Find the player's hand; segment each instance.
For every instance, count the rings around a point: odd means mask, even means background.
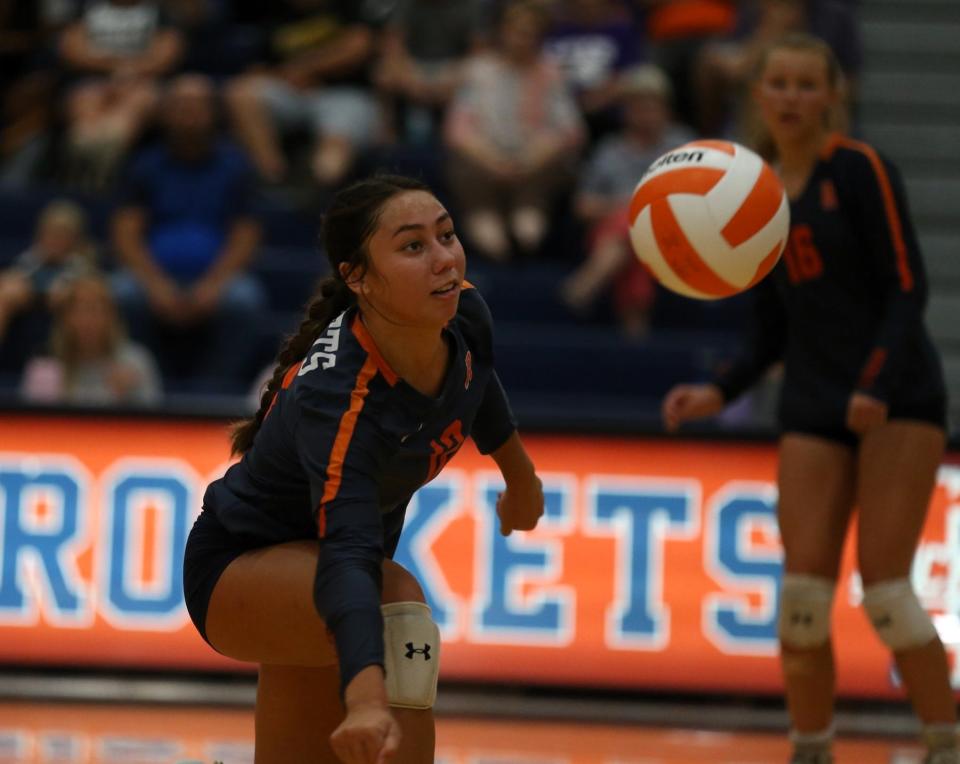
[[[393,760],[399,746],[401,734],[399,725],[390,712],[389,707],[381,703],[366,703],[353,706],[348,711],[345,719],[331,735],[330,740],[332,749],[343,764],[384,764]]]
[[[846,417],[846,424],[849,429],[861,435],[874,428],[885,423],[888,416],[888,406],[883,401],[861,392],[856,392],[851,395],[848,403]]]
[[[674,432],[681,424],[691,419],[700,419],[720,413],[723,409],[723,394],[716,385],[675,385],[664,398],[661,410],[664,426],[668,432]]]
[[[498,497],[496,509],[500,522],[500,533],[504,536],[509,536],[513,530],[520,530],[527,531],[535,528],[544,511],[544,499],[541,480],[532,472],[529,479],[514,479],[509,482],[504,491]]]
[[[685,421],[712,416],[720,412],[724,405],[724,399],[720,388],[713,384],[698,384],[694,385],[682,384],[674,387],[668,392],[664,399],[661,412],[666,431],[673,432]]]

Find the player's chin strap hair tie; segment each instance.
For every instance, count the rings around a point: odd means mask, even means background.
[[[425,603],[410,601],[384,604],[381,608],[384,622],[385,678],[388,701],[391,706],[424,710],[433,707],[436,697],[440,655],[440,635],[436,624],[432,621],[430,608]]]

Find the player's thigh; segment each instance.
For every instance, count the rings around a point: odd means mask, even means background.
[[[778,481],[778,518],[787,571],[831,578],[836,576],[853,504],[855,488],[855,455],[851,445],[808,434],[788,432],[782,437],[779,452]]]
[[[239,660],[268,664],[321,667],[337,665],[337,658],[333,640],[316,608],[313,592],[319,549],[319,542],[303,540],[246,551],[230,563],[219,578],[210,598],[205,621],[206,637],[219,652]],[[396,562],[385,558],[383,565],[383,583],[382,602],[424,601],[424,595],[414,576]]]
[[[865,584],[908,575],[914,552],[924,521],[947,440],[943,429],[930,423],[908,420],[892,420],[871,430],[862,438],[859,451],[857,497],[860,513],[858,528],[858,546],[859,568]]]
[[[216,650],[235,659],[259,663],[321,667],[336,664],[336,653],[333,641],[314,603],[313,590],[320,543],[306,540],[274,545],[244,552],[230,563],[219,578],[210,598],[205,621],[206,637]]]

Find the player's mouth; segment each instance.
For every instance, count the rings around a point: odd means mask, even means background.
[[[441,297],[448,297],[456,295],[459,291],[460,287],[460,281],[453,280],[441,287],[432,291],[430,294]]]
[[[781,114],[778,119],[779,122],[784,125],[795,125],[800,123],[801,119],[800,115],[794,112],[786,112]]]

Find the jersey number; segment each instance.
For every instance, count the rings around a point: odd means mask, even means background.
[[[823,261],[820,253],[814,241],[812,229],[806,224],[799,224],[791,228],[789,240],[784,252],[784,256],[791,283],[796,284],[816,278],[823,274]]]

